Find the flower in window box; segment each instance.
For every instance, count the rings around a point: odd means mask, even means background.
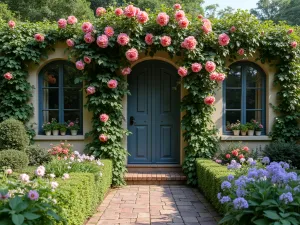
[[[79,131],[78,130],[80,129],[78,121],[72,122],[74,121],[68,121],[68,125],[67,128],[72,131],[73,130]]]
[[[42,128],[45,132],[50,131],[52,130],[52,126],[50,122],[46,122],[48,123],[44,123],[42,126]]]

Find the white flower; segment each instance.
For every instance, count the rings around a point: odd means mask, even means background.
[[[241,158],[240,161],[241,163],[245,162],[245,158]]]
[[[66,167],[69,169],[71,169],[71,166]]]
[[[29,182],[29,176],[26,174],[20,174],[20,175],[19,179],[23,182]]]
[[[45,174],[45,170],[42,168],[38,167],[35,172],[36,176],[38,176],[43,177]]]
[[[104,164],[99,160],[96,161],[97,165],[102,166],[104,166]]]
[[[52,189],[55,189],[60,185],[56,182],[51,182],[50,184]]]
[[[70,160],[73,161],[74,161],[74,157],[70,157]]]
[[[44,166],[40,166],[36,169],[39,169],[45,171],[46,171],[45,167]]]
[[[67,160],[69,158],[66,156],[65,155],[64,160]]]
[[[10,175],[13,173],[12,169],[7,169],[6,171],[5,169],[5,174]]]
[[[102,173],[101,171],[99,174],[99,175],[101,178],[103,174]]]
[[[75,155],[79,155],[81,154],[77,151],[75,151],[74,153]]]
[[[68,179],[70,178],[69,174],[65,173],[65,175],[64,173],[62,178],[63,180]]]
[[[231,160],[231,164],[235,164],[236,162],[236,160]]]
[[[253,158],[248,158],[247,163],[250,164],[254,161]]]
[[[50,178],[55,178],[55,174],[49,174]]]
[[[57,204],[57,200],[55,199],[52,200],[54,204]]]

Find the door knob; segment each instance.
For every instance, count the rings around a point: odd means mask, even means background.
[[[132,115],[130,118],[130,124],[131,126],[135,124],[135,119]]]

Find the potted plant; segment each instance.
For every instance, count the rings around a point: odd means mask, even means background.
[[[73,136],[77,135],[79,129],[80,129],[77,119],[75,122],[69,121],[68,120],[68,125],[67,127],[70,131],[72,136],[73,134]]]
[[[52,127],[50,122],[46,122],[48,123],[44,123],[42,126],[42,127],[45,132],[46,136],[50,136],[51,134]]]
[[[55,118],[52,118],[51,122],[52,130],[52,134],[56,136],[59,134],[60,125]]]
[[[252,123],[248,123],[250,122],[246,123],[246,125],[248,129],[248,136],[253,136],[254,134],[254,124]]]
[[[258,136],[260,136],[263,128],[263,125],[261,123],[257,122],[256,123],[255,130],[255,134]]]
[[[67,135],[66,134],[67,129],[67,125],[65,124],[60,124],[60,128],[59,131],[60,129],[60,134],[63,136]]]
[[[233,131],[234,135],[235,136],[239,136],[240,130],[241,125],[239,120],[237,120],[237,122],[233,124],[231,124],[231,130]]]
[[[247,125],[243,124],[240,126],[241,134],[242,136],[246,136],[248,129]]]

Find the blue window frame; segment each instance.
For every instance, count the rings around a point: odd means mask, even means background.
[[[266,134],[265,126],[266,124],[266,117],[265,113],[266,103],[265,104],[266,98],[266,89],[265,84],[266,76],[263,70],[259,66],[254,63],[248,62],[238,62],[230,65],[230,70],[226,79],[223,84],[223,94],[224,98],[223,115],[223,134],[228,134],[231,132],[226,130],[226,123],[234,123],[238,120],[240,120],[242,124],[249,122],[253,119],[261,122],[264,127],[262,133]]]
[[[75,84],[75,78],[80,76],[80,72],[76,69],[75,65],[70,62],[66,61],[55,61],[46,65],[41,71],[39,75],[39,134],[43,134],[42,125],[46,122],[51,122],[51,119],[54,118],[60,123],[64,123],[68,121],[78,121],[80,126],[79,134],[82,134],[82,125],[83,121],[82,116],[82,83]]]

